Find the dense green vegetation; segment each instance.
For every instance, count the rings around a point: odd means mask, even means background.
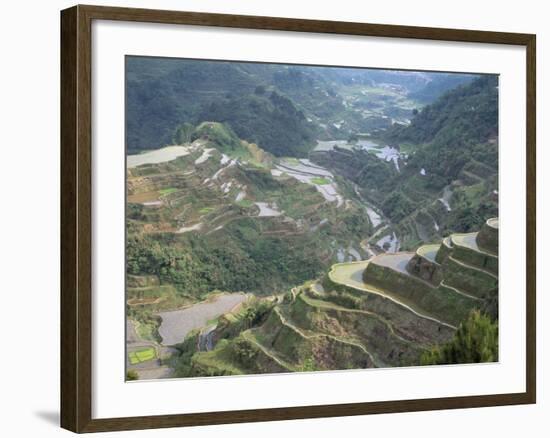
[[[126,380],[129,381],[134,381],[139,379],[139,377],[138,373],[134,370],[128,370],[126,373]]]
[[[188,138],[189,132],[182,128],[185,123],[197,125],[204,121],[221,121],[227,123],[243,139],[254,142],[275,155],[305,155],[316,138],[328,138],[392,126],[388,117],[409,117],[413,108],[419,108],[437,98],[439,94],[461,83],[470,80],[471,76],[438,73],[401,72],[358,69],[335,69],[328,67],[319,67],[173,59],[155,59],[131,56],[126,58],[127,149],[132,153],[145,149],[157,148],[172,142],[181,143]],[[368,98],[361,93],[370,88]],[[369,112],[369,117],[364,117],[363,111]],[[388,95],[390,100],[395,105],[388,105]],[[344,126],[335,126],[342,121]]]
[[[223,375],[243,373],[241,369],[230,363],[237,357],[241,362],[249,363],[254,357],[254,352],[243,338],[239,337],[240,333],[262,325],[266,320],[275,305],[271,299],[251,298],[235,313],[229,313],[219,318],[216,333],[217,342],[215,351],[211,353],[198,353],[197,348],[199,332],[195,331],[191,332],[182,343],[176,346],[178,353],[171,361],[177,377],[183,377],[207,375]]]
[[[495,173],[498,160],[498,144],[487,142],[498,135],[498,79],[494,76],[484,76],[466,85],[463,85],[445,94],[434,103],[425,107],[413,120],[409,127],[395,126],[385,137],[392,142],[410,142],[418,144],[407,163],[406,179],[408,173],[417,173],[423,168],[427,170],[426,181],[431,188],[440,189],[459,177],[461,172],[467,164],[473,160],[486,168],[482,170],[485,174]]]
[[[421,143],[433,142],[440,146],[454,147],[485,142],[492,136],[497,136],[498,108],[498,77],[491,75],[487,75],[479,78],[470,83],[458,87],[444,94],[435,102],[423,108],[413,120],[410,126],[396,126],[387,135],[387,140]]]
[[[149,208],[133,203],[128,204],[127,272],[131,275],[151,275],[159,278],[162,284],[174,285],[180,295],[199,297],[215,289],[225,291],[244,291],[262,294],[274,292],[303,282],[316,276],[329,266],[335,246],[357,242],[370,234],[371,226],[362,209],[355,205],[340,212],[334,204],[327,204],[313,185],[326,186],[330,181],[326,178],[312,178],[312,185],[301,183],[292,178],[275,178],[267,167],[272,158],[256,147],[242,142],[228,126],[215,122],[204,122],[193,129],[190,135],[192,140],[200,140],[200,148],[190,154],[168,163],[140,167],[132,170],[133,177],[142,182],[142,178],[150,179],[167,204],[156,208]],[[258,209],[254,201],[272,203],[285,214],[280,217],[257,218]],[[181,224],[204,224],[203,233],[177,232]],[[203,154],[203,148],[209,148],[211,156],[192,172],[188,171]],[[221,153],[247,161],[245,166],[223,157]],[[151,225],[162,224],[155,232],[145,232]],[[323,220],[324,228],[318,227]]]
[[[143,57],[126,57],[126,92],[127,136],[126,140],[128,151],[132,153],[144,149],[149,149],[163,146],[172,142],[176,127],[185,122],[197,124],[196,115],[201,110],[202,106],[213,98],[225,95],[230,90],[235,93],[252,92],[256,83],[234,64],[226,62],[202,62],[174,59],[154,59]]]
[[[180,236],[172,234],[160,234],[148,236],[131,236],[127,243],[127,269],[130,274],[149,274],[156,275],[164,282],[175,285],[181,291],[192,295],[199,296],[215,289],[234,291],[249,291],[259,293],[270,293],[290,284],[298,284],[319,274],[325,265],[313,251],[307,250],[305,237],[297,237],[294,250],[290,249],[285,238],[260,238],[261,228],[252,220],[243,220],[227,225],[225,233],[211,238],[189,234]],[[316,247],[310,241],[311,249]]]
[[[308,123],[302,111],[297,109],[291,100],[276,92],[272,92],[268,95],[261,95],[255,94],[244,96],[221,98],[211,103],[198,115],[199,120],[209,120],[222,122],[232,127],[240,138],[259,144],[264,149],[279,157],[288,155],[302,157],[307,156],[307,152],[311,149],[315,142],[315,130],[312,125]]]
[[[183,377],[192,375],[191,370],[191,360],[196,351],[198,341],[199,331],[195,330],[188,334],[184,341],[176,346],[178,353],[172,360],[172,365],[175,371],[175,377]]]
[[[127,315],[138,323],[136,331],[141,338],[150,341],[160,341],[161,339],[158,333],[158,328],[160,324],[160,318],[150,312],[150,309],[145,309],[140,306],[130,307],[132,306],[127,306]]]
[[[266,91],[261,85],[267,79],[261,65],[208,61],[173,60],[167,59],[148,62],[144,58],[128,57],[127,62],[128,79],[126,84],[127,120],[127,147],[130,152],[158,147],[174,142],[181,143],[189,138],[189,125],[197,125],[204,121],[220,121],[226,123],[243,139],[260,144],[265,149],[277,155],[292,155],[296,152],[303,156],[314,142],[314,126],[307,122],[302,112],[296,108],[292,101],[275,91]]]
[[[452,202],[454,203],[455,209],[449,213],[449,219],[446,225],[447,232],[452,225],[452,231],[459,232],[468,232],[474,229],[479,229],[488,217],[496,216],[498,210],[497,203],[491,196],[487,196],[486,193],[491,193],[496,185],[496,181],[489,180],[469,187],[461,188],[457,188],[453,194]]]
[[[195,128],[192,124],[188,122],[184,122],[179,126],[175,129],[172,141],[175,144],[183,144],[188,143],[192,141],[192,136],[195,130]]]
[[[481,229],[488,217],[498,215],[498,77],[490,76],[205,61],[127,57],[127,149],[130,154],[174,144],[184,146],[148,153],[162,158],[127,170],[126,312],[134,330],[129,331],[128,380],[140,378],[140,362],[165,368],[159,376],[166,377],[166,367],[177,377],[206,376],[491,361],[498,360],[498,238],[498,226],[485,240],[491,254],[479,253],[466,235],[456,246],[414,253],[423,242],[435,243],[450,234]],[[165,310],[189,311],[238,291],[245,301],[215,310],[169,342],[161,316]],[[174,349],[142,347],[182,341]],[[410,253],[380,255],[376,264],[374,254],[410,249]],[[181,156],[162,161],[163,154],[176,152]],[[329,274],[340,266],[341,282]]]
[[[487,217],[499,215],[495,193],[498,189],[498,78],[494,76],[483,76],[447,92],[434,102],[415,114],[409,127],[395,124],[385,134],[381,134],[380,142],[388,142],[408,154],[400,160],[400,172],[396,171],[392,163],[380,160],[370,151],[336,149],[329,152],[315,153],[312,158],[320,164],[328,166],[357,184],[363,196],[375,203],[394,224],[398,224],[398,231],[407,237],[402,241],[405,247],[412,248],[424,241],[429,241],[452,232],[466,232],[479,229]],[[448,202],[453,207],[449,211],[439,200],[444,189],[449,192]]]
[[[398,222],[410,215],[415,209],[416,204],[408,198],[400,191],[394,191],[385,198],[381,206],[384,213],[394,221]]]
[[[452,340],[440,346],[436,347],[422,355],[421,361],[423,365],[492,362],[498,361],[498,325],[487,316],[482,314],[478,311],[473,311],[465,322],[463,322],[455,334]]]
[[[203,122],[190,133],[190,140],[192,141],[200,138],[207,139],[212,147],[214,146],[221,152],[232,154],[243,148],[240,140],[229,126],[217,123]],[[183,124],[182,127],[189,126],[189,124]]]

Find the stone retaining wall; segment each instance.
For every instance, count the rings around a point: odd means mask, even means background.
[[[486,297],[490,291],[498,287],[498,280],[488,274],[459,264],[451,258],[447,258],[443,266],[445,282],[451,286],[455,287],[477,297],[482,298]]]
[[[475,251],[474,249],[455,244],[452,250],[452,254],[453,258],[479,268],[487,270],[498,276],[498,257],[486,253]]]
[[[445,242],[446,239],[443,239],[439,250],[436,255],[435,259],[437,263],[442,264],[445,260],[452,252],[452,247],[448,246]]]
[[[441,273],[437,264],[420,255],[417,253],[409,262],[406,269],[410,273],[418,277],[435,285],[439,284],[442,278]]]
[[[498,245],[499,231],[498,227],[491,226],[490,224],[495,218],[488,220],[482,227],[480,231],[477,236],[476,240],[479,247],[483,249],[492,253],[498,254]]]

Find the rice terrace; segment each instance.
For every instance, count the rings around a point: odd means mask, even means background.
[[[491,75],[177,59],[130,56],[126,58],[126,380],[135,380],[456,364],[498,361],[499,198],[498,175],[498,76]]]
[[[151,360],[156,358],[156,350],[152,347],[148,347],[139,349],[128,352],[130,353],[128,355],[129,359],[131,365],[134,365]]]

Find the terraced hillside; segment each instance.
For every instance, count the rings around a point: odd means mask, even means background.
[[[487,311],[489,304],[498,297],[498,219],[490,219],[479,232],[468,234],[452,234],[439,244],[423,245],[413,252],[383,253],[364,261],[335,264],[323,280],[307,282],[283,295],[262,299],[263,311],[256,311],[258,304],[245,306],[218,319],[217,327],[211,333],[212,343],[210,348],[201,348],[201,332],[194,332],[179,346],[179,359],[174,359],[176,375],[190,376],[264,373],[419,365],[421,355],[436,346],[451,340],[459,325],[466,320],[473,309]]]
[[[414,248],[424,243],[436,240],[455,230],[468,231],[479,228],[483,222],[481,218],[496,214],[498,210],[498,169],[493,165],[489,166],[476,160],[470,156],[459,165],[464,167],[456,176],[445,177],[446,184],[434,184],[432,171],[428,164],[419,165],[419,157],[413,162],[406,151],[394,149],[392,153],[384,153],[388,149],[380,139],[377,143],[369,140],[353,143],[331,142],[330,147],[326,144],[310,153],[310,158],[314,163],[323,166],[353,182],[358,196],[377,206],[379,210],[390,222],[403,247]],[[496,145],[480,146],[496,153]],[[450,164],[449,169],[453,168],[455,164]]]
[[[139,347],[144,345],[156,348],[156,367],[164,366],[167,358],[159,359],[162,348],[183,342],[188,327],[195,327],[195,316],[204,302],[221,293],[230,293],[235,297],[244,292],[264,296],[283,291],[320,275],[335,261],[360,260],[369,256],[371,248],[361,244],[372,235],[374,216],[365,213],[365,206],[356,199],[350,199],[350,186],[326,169],[305,159],[274,157],[256,145],[240,140],[226,125],[205,121],[188,133],[188,142],[129,156],[127,162],[127,315],[135,330],[137,338],[130,343]],[[129,363],[141,376],[146,366]],[[149,367],[153,363],[153,356],[143,354]],[[181,310],[193,306],[189,312]]]
[[[421,110],[408,125],[395,124],[382,134],[356,135],[347,141],[331,142],[330,147],[317,148],[310,153],[310,159],[355,183],[359,194],[377,207],[390,222],[400,242],[401,248],[412,249],[422,244],[435,241],[453,232],[469,232],[479,229],[485,219],[498,214],[498,89],[498,80],[493,77],[483,77],[449,92]]]
[[[454,234],[446,238],[438,245],[423,245],[413,253],[383,254],[373,258],[366,264],[362,277],[367,289],[371,286],[385,291],[404,303],[409,305],[419,313],[455,327],[464,320],[472,309],[481,307],[495,298],[498,290],[498,248],[494,246],[485,250],[480,248],[477,242],[484,240],[487,233],[498,232],[498,222],[490,219],[480,233]]]
[[[494,76],[282,65],[276,64],[128,57],[126,61],[127,120],[126,133],[126,253],[127,379],[138,379],[405,366],[432,363],[459,363],[478,357],[473,354],[438,353],[468,330],[485,325],[487,314],[491,319],[491,347],[484,360],[494,360],[498,314],[498,219],[485,219],[498,215],[498,78]]]
[[[204,122],[196,128],[190,143],[129,157],[127,174],[128,272],[132,275],[152,275],[158,277],[161,284],[171,284],[181,294],[198,297],[214,290],[272,293],[316,277],[335,261],[358,260],[369,255],[359,243],[371,235],[372,225],[361,203],[347,199],[343,186],[331,172],[308,161],[292,158],[276,159],[257,146],[240,140],[230,129],[221,124]]]

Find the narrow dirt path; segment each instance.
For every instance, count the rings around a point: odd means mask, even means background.
[[[275,307],[275,313],[280,317],[281,323],[297,333],[299,335],[306,339],[320,338],[323,337],[331,339],[335,341],[356,347],[361,349],[363,353],[367,355],[375,367],[380,367],[381,365],[363,345],[352,341],[342,339],[332,335],[321,333],[314,334],[308,335],[302,331],[299,327],[290,322],[281,314],[279,309]]]
[[[241,334],[245,339],[253,344],[274,361],[280,366],[291,371],[295,371],[295,367],[287,362],[280,359],[269,349],[260,343],[253,337],[249,331],[246,331]]]
[[[412,344],[412,342],[403,338],[395,332],[395,330],[391,323],[379,315],[375,313],[364,310],[358,309],[352,309],[341,306],[328,302],[321,300],[313,299],[306,296],[300,297],[309,305],[313,307],[324,308],[344,312],[364,314],[374,318],[385,324],[392,335],[399,340],[406,343]]]

